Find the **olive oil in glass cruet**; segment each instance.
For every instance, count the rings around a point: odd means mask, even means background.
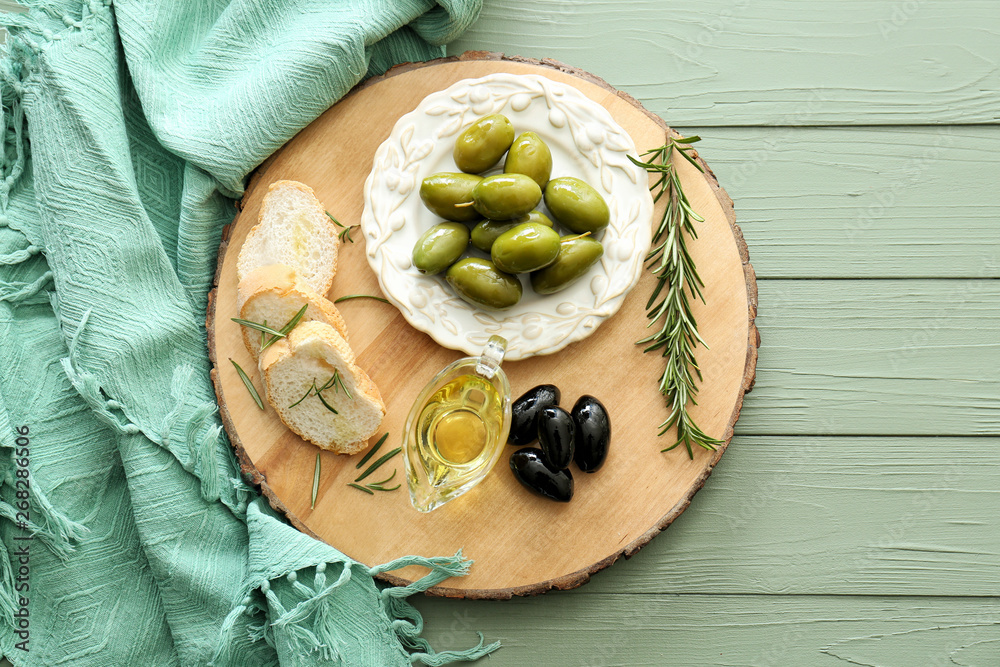
[[[430,381],[415,401],[406,422],[403,449],[408,488],[413,506],[421,512],[428,512],[467,492],[484,479],[499,459],[509,433],[511,417],[511,403],[509,381],[500,367],[506,348],[506,339],[492,335],[480,357],[464,357],[447,366]]]

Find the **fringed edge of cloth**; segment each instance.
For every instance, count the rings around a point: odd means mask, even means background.
[[[430,557],[408,556],[372,568],[368,571],[372,576],[413,565],[429,568],[430,572],[420,579],[404,587],[385,587],[380,594],[381,600],[387,614],[392,621],[392,626],[397,636],[410,654],[411,662],[432,666],[443,665],[459,661],[474,661],[494,651],[501,646],[499,641],[486,645],[482,633],[478,633],[480,640],[477,645],[466,650],[436,652],[422,636],[423,622],[421,614],[407,599],[410,595],[423,592],[451,577],[466,575],[474,561],[464,558],[460,549],[453,557]]]
[[[346,559],[335,564],[342,567],[336,578],[328,584],[328,562],[316,565],[312,585],[304,584],[295,570],[284,577],[301,598],[295,605],[285,607],[268,580],[247,589],[241,603],[232,609],[221,626],[219,647],[210,665],[228,665],[233,657],[231,649],[237,624],[241,615],[259,616],[269,608],[278,616],[274,621],[261,620],[259,625],[250,626],[248,639],[255,641],[263,639],[274,646],[274,631],[284,631],[296,654],[303,656],[318,654],[318,658],[338,664],[344,659],[341,642],[334,633],[332,618],[332,593],[351,580],[352,574],[355,570],[370,576],[413,565],[425,567],[431,571],[420,579],[405,587],[387,587],[380,591],[379,600],[392,628],[408,655],[411,663],[436,666],[462,661],[474,661],[500,648],[500,641],[486,644],[482,634],[477,645],[461,651],[435,651],[421,635],[423,628],[422,615],[405,599],[451,577],[466,575],[472,563],[459,552],[451,557],[433,557],[408,556],[370,568]]]

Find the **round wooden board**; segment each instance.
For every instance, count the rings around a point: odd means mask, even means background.
[[[238,215],[225,233],[207,320],[212,371],[223,421],[246,475],[295,526],[370,567],[409,554],[448,556],[459,550],[476,562],[468,576],[449,579],[429,592],[438,595],[500,599],[578,586],[622,556],[628,557],[671,523],[687,506],[725,450],[696,452],[692,462],[682,448],[660,454],[674,434],[657,437],[657,427],[668,413],[657,385],[664,361],[633,344],[646,334],[644,305],[655,282],[647,270],[618,313],[587,338],[553,355],[504,364],[515,397],[541,382],[559,385],[566,406],[583,394],[595,395],[607,405],[614,426],[611,453],[603,469],[593,476],[576,472],[576,494],[568,505],[544,500],[524,490],[509,473],[506,454],[486,481],[466,495],[426,515],[411,508],[406,490],[370,496],[346,485],[355,478],[358,458],[322,452],[322,471],[316,508],[309,507],[317,448],[287,430],[271,408],[258,410],[228,359],[238,362],[260,388],[260,379],[235,323],[237,253],[249,229],[256,223],[261,199],[272,181],[292,178],[313,187],[324,206],[344,224],[358,224],[363,209],[362,190],[374,153],[398,119],[427,95],[460,80],[497,72],[536,73],[573,86],[606,107],[642,150],[662,145],[670,128],[632,99],[593,76],[551,61],[531,61],[472,51],[460,57],[400,66],[358,87],[281,148],[254,173]],[[712,349],[697,351],[704,377],[694,417],[707,433],[729,442],[745,393],[752,387],[759,339],[755,328],[756,284],[730,200],[706,166],[705,175],[680,159],[678,168],[691,204],[706,219],[690,247],[705,283],[706,305],[695,304],[700,331]],[[409,326],[395,308],[369,299],[340,303],[358,363],[378,385],[388,409],[381,431],[390,432],[389,446],[400,445],[405,418],[417,393],[438,370],[463,354],[443,348]],[[380,294],[376,278],[366,262],[363,236],[355,229],[355,244],[341,246],[338,272],[329,298],[355,293]],[[425,573],[413,566],[384,576],[390,583],[406,584]]]

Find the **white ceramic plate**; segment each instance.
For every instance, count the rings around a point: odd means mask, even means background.
[[[481,78],[463,80],[426,97],[415,110],[401,117],[377,152],[364,189],[365,205],[361,225],[366,241],[368,259],[384,293],[412,325],[445,347],[479,355],[491,334],[508,339],[506,359],[516,360],[555,352],[593,332],[602,321],[615,313],[642,272],[642,261],[650,245],[653,205],[646,173],[627,159],[628,154],[636,156],[634,142],[604,108],[571,86],[536,75],[495,74]],[[575,176],[589,183],[605,197],[611,213],[610,225],[597,236],[606,249],[603,258],[586,275],[564,291],[545,296],[534,294],[526,276],[520,276],[525,290],[521,301],[510,310],[498,311],[475,307],[455,295],[441,274],[427,277],[411,266],[411,250],[423,232],[442,221],[423,206],[418,193],[422,179],[438,172],[458,172],[452,157],[455,139],[463,129],[482,116],[501,112],[510,119],[516,134],[533,130],[548,144],[553,156],[552,177]],[[486,256],[470,245],[469,256]]]

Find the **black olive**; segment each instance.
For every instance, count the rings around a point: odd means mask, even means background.
[[[608,414],[602,403],[592,396],[584,395],[578,399],[572,410],[572,416],[576,427],[574,460],[581,471],[590,473],[595,472],[602,467],[607,456],[611,437],[611,427]]]
[[[511,455],[510,466],[516,479],[528,489],[542,496],[561,502],[569,502],[573,496],[574,486],[572,474],[568,469],[553,472],[544,464],[542,450],[535,448],[524,448],[516,451]]]
[[[538,431],[538,415],[543,408],[559,404],[561,394],[557,386],[545,384],[537,386],[525,393],[514,402],[512,407],[511,427],[507,442],[515,446],[524,446],[536,440]]]
[[[551,471],[555,472],[567,468],[573,460],[574,451],[575,425],[572,416],[563,408],[556,406],[550,406],[541,410],[538,420],[538,438],[544,461]]]

